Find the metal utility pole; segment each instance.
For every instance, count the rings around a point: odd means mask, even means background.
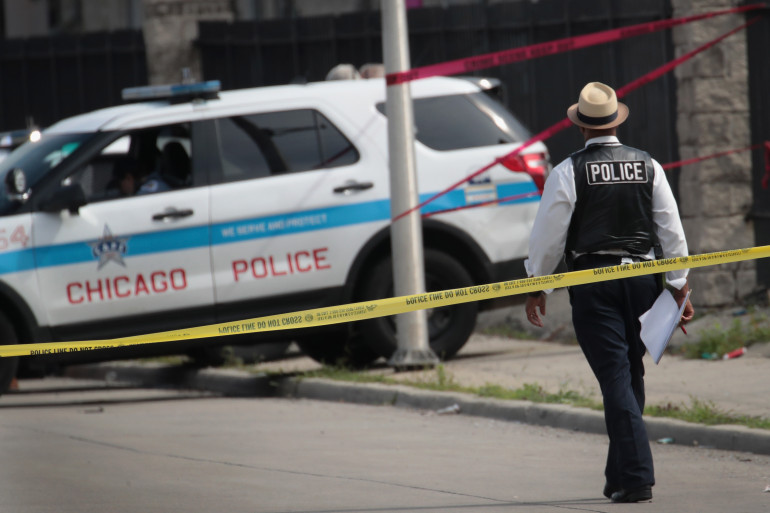
[[[394,218],[419,204],[414,147],[414,122],[409,83],[387,86],[386,107],[388,122],[388,136],[390,175],[391,218]],[[421,217],[418,209],[391,224],[392,255],[394,278],[394,291],[396,296],[415,294],[425,292]],[[433,366],[439,359],[429,347],[426,310],[398,314],[396,319],[398,347],[387,364],[399,368]],[[405,0],[382,0],[382,25],[384,61],[386,74],[410,70]]]

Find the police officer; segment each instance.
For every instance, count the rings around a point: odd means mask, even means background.
[[[619,102],[613,88],[598,82],[591,82],[582,89],[577,103],[568,109],[568,118],[580,129],[586,145],[555,167],[547,180],[530,239],[530,253],[525,265],[530,276],[552,275],[564,255],[571,271],[650,260],[660,256],[668,258],[687,256],[688,250],[676,203],[661,165],[645,152],[620,144],[615,129],[628,118],[628,107]],[[581,348],[601,387],[609,445],[603,494],[614,502],[636,502],[650,500],[655,479],[651,451],[642,415],[645,401],[642,358],[645,350],[641,340],[639,316],[650,308],[662,289],[660,277],[648,275],[570,287],[569,291],[574,328]],[[529,295],[526,305],[527,319],[536,326],[543,327],[547,294],[538,292]],[[679,306],[687,299],[687,270],[666,273],[667,282]],[[680,323],[691,321],[694,311],[688,299]]]

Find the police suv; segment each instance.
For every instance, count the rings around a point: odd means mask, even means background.
[[[372,79],[289,85],[219,92],[217,82],[127,89],[123,95],[132,102],[65,119],[46,129],[38,141],[25,143],[0,164],[0,333],[4,344],[113,338],[392,296],[388,150],[384,80]],[[549,162],[546,147],[539,142],[426,205],[422,211],[427,290],[441,290],[521,277],[530,229]],[[416,159],[421,199],[429,198],[511,151],[529,137],[525,128],[476,79],[432,78],[412,83],[416,130]],[[0,359],[0,385],[4,391],[20,364],[24,367],[181,353],[203,358],[219,346],[291,338],[312,358],[363,365],[396,350],[395,323],[385,318],[320,328],[263,334],[246,339],[231,337],[29,357]],[[430,343],[436,354],[448,359],[464,345],[474,327],[478,310],[492,304],[466,303],[429,312]]]

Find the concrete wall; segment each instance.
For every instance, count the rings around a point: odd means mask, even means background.
[[[747,56],[745,32],[739,32],[674,70],[678,85],[677,131],[682,159],[708,155],[731,149],[749,146],[751,142],[749,111]],[[691,253],[702,253],[754,246],[753,225],[744,219],[752,204],[751,157],[749,151],[682,167],[680,177],[680,209]],[[701,306],[715,306],[732,304],[753,292],[757,286],[754,260],[742,263],[713,266],[691,270],[690,285],[694,291],[693,302]],[[744,15],[729,15],[693,23],[674,29],[673,35],[677,57],[742,24],[745,20]],[[674,18],[741,5],[740,0],[673,0]]]
[[[108,2],[91,0],[87,0],[80,4],[83,31],[109,31],[138,28],[141,28],[141,0],[112,0]]]
[[[177,83],[181,81],[183,68],[189,68],[193,79],[200,79],[202,74],[199,54],[193,43],[198,36],[198,22],[203,20],[212,21],[230,21],[234,20],[233,3],[229,0],[143,0],[143,30],[147,54],[148,72],[150,84],[162,84]]]
[[[48,6],[47,2],[31,0],[15,0],[10,2],[4,2],[4,33],[6,38],[17,38],[47,35],[49,33],[48,14]]]

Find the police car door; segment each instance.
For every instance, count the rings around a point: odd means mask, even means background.
[[[212,247],[217,301],[222,320],[237,316],[249,316],[314,307],[328,300],[331,294],[344,284],[352,263],[361,248],[379,228],[385,226],[388,217],[386,160],[380,155],[373,155],[369,145],[360,144],[364,132],[347,125],[344,119],[333,117],[333,111],[323,112],[316,107],[297,107],[216,119],[220,160],[212,189]]]
[[[61,182],[62,188],[78,186],[83,190],[87,203],[76,211],[35,212],[33,229],[41,295],[46,304],[50,324],[60,337],[83,336],[80,332],[95,336],[148,332],[207,321],[204,312],[214,304],[208,244],[209,203],[206,187],[196,187],[193,176],[194,166],[191,122],[128,132],[105,147],[84,164],[76,166]]]

